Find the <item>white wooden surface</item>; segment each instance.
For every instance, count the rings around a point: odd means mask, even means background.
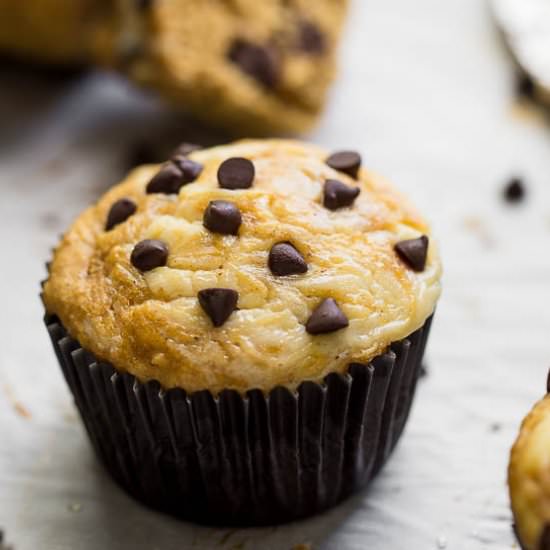
[[[331,149],[345,146],[361,149],[366,164],[394,180],[432,218],[445,259],[445,286],[429,351],[429,375],[421,384],[409,426],[395,455],[370,489],[323,516],[284,527],[233,531],[202,528],[173,520],[141,507],[116,488],[95,462],[43,329],[38,291],[49,249],[73,217],[121,175],[128,146],[142,136],[173,142],[194,137],[185,123],[118,81],[99,74],[59,80],[9,68],[0,75],[0,297],[0,525],[17,550],[177,550],[191,548],[286,550],[306,541],[323,550],[482,549],[495,550],[514,548],[505,483],[506,457],[522,416],[543,392],[550,359],[550,129],[534,116],[519,116],[512,99],[512,71],[483,0],[356,0],[343,49],[341,76],[320,126],[308,138]],[[514,172],[524,175],[530,193],[526,203],[513,207],[503,203],[499,194],[504,181]]]

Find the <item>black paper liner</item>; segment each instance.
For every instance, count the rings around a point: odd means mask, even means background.
[[[413,399],[432,318],[407,338],[392,344],[387,352],[377,357],[368,364],[351,364],[346,374],[329,374],[322,383],[303,382],[295,392],[279,386],[266,394],[259,390],[248,391],[244,396],[234,390],[224,390],[216,396],[205,390],[190,394],[181,389],[163,390],[158,382],[141,383],[132,375],[115,370],[113,366],[98,360],[69,335],[56,317],[47,317],[46,322],[58,359],[96,453],[116,481],[132,495],[147,505],[180,517],[202,523],[229,526],[277,524],[317,513],[334,505],[366,484],[382,467],[395,446],[404,428]]]

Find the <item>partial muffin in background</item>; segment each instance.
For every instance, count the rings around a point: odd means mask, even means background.
[[[97,56],[105,65],[117,67],[138,83],[157,90],[174,104],[212,123],[225,127],[235,134],[296,132],[309,128],[315,121],[325,103],[328,88],[335,75],[336,49],[348,2],[344,0],[321,0],[314,2],[299,0],[233,0],[221,2],[206,2],[202,0],[152,0],[140,2],[117,0],[118,12],[111,25],[104,27],[97,45]]]
[[[92,54],[95,35],[99,26],[106,24],[106,19],[112,16],[113,5],[112,0],[0,0],[0,53],[27,61],[66,65],[88,62]]]
[[[184,144],[166,165],[138,167],[77,219],[55,252],[43,293],[48,327],[59,360],[96,451],[115,479],[129,492],[147,504],[185,518],[216,524],[264,524],[291,520],[323,510],[365,485],[382,467],[401,435],[411,406],[433,312],[440,293],[441,263],[427,224],[405,200],[385,182],[360,167],[361,157],[351,150],[333,154],[292,140],[243,141],[202,151]]]
[[[512,449],[508,472],[508,480],[511,503],[514,519],[514,526],[516,534],[524,550],[550,550],[550,394],[537,403],[523,421],[518,437]]]

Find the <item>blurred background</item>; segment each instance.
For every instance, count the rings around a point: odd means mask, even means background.
[[[222,548],[238,550],[307,548],[365,550],[515,548],[505,480],[509,450],[522,419],[534,401],[543,395],[550,358],[550,130],[547,111],[526,97],[530,84],[520,78],[486,2],[479,0],[354,0],[343,35],[339,76],[331,90],[329,103],[317,127],[303,138],[331,149],[351,148],[362,152],[365,166],[386,176],[405,192],[432,222],[442,250],[445,269],[444,288],[428,353],[427,372],[421,383],[406,434],[388,465],[368,489],[323,516],[282,527],[243,530],[209,529],[180,522],[141,507],[117,488],[95,462],[42,326],[39,290],[51,248],[74,217],[138,163],[163,160],[180,141],[216,144],[232,137],[202,126],[113,74],[90,70],[52,70],[0,60],[0,294],[0,528],[16,550],[76,550],[107,549],[163,550]],[[506,191],[515,177],[520,184]]]

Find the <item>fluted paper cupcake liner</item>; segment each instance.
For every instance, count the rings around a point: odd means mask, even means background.
[[[329,374],[322,383],[304,382],[294,392],[280,386],[267,393],[254,389],[243,395],[231,389],[215,395],[206,390],[190,394],[181,389],[165,390],[156,382],[141,383],[132,375],[118,371],[109,364],[99,361],[68,334],[57,318],[49,317],[46,322],[58,359],[94,448],[102,462],[117,482],[131,494],[148,505],[180,517],[204,523],[222,525],[249,525],[274,524],[310,515],[332,506],[363,486],[380,470],[400,437],[410,411],[431,321],[405,339],[391,345],[388,351],[366,364],[351,364],[345,374]]]

